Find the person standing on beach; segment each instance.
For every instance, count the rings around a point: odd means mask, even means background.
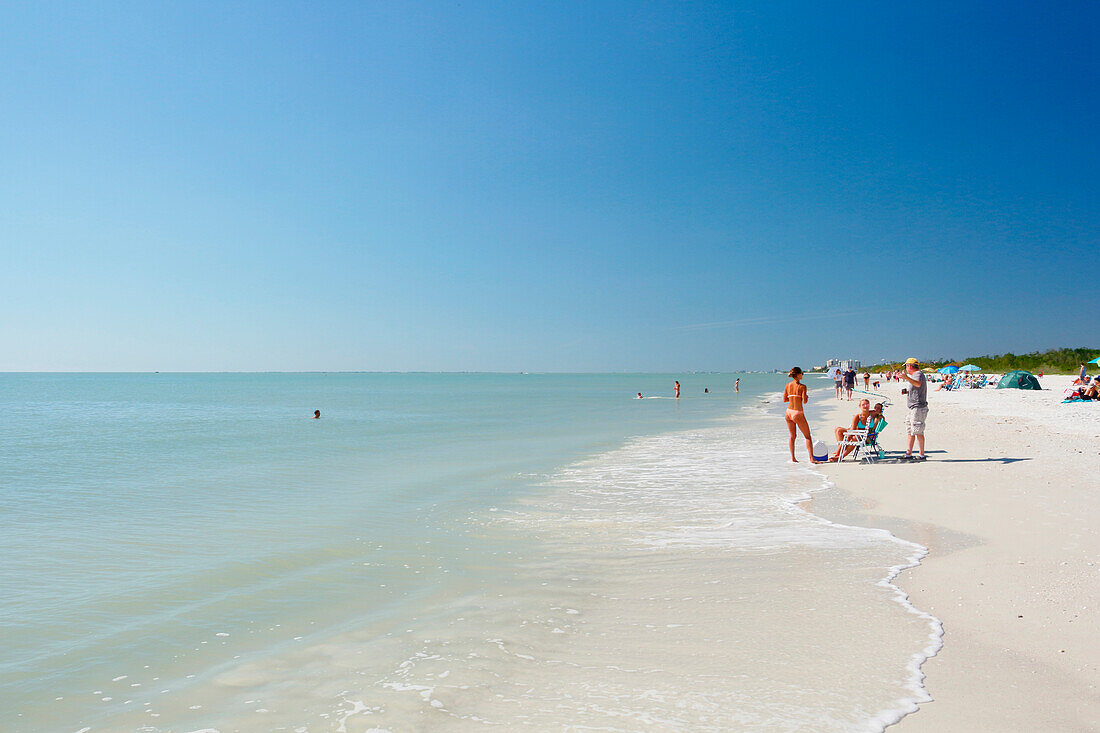
[[[844,373],[843,376],[845,392],[849,401],[852,399],[853,393],[855,386],[856,373],[854,369],[850,369]]]
[[[819,463],[814,459],[811,435],[803,407],[808,400],[808,389],[800,383],[804,372],[798,367],[793,367],[788,374],[791,379],[784,391],[783,401],[789,403],[785,413],[785,420],[789,430],[789,447],[792,462],[797,462],[794,451],[797,430],[801,430],[805,438],[811,464]]]
[[[681,390],[679,381],[675,381],[674,386],[674,390],[675,398],[680,399],[680,392]]]
[[[868,391],[870,388],[870,372],[864,372],[863,377],[865,391]]]
[[[919,369],[919,361],[915,358],[911,357],[906,360],[904,370],[901,374],[902,379],[909,383],[907,402],[908,411],[906,420],[907,440],[907,450],[903,460],[914,460],[912,453],[915,440],[919,449],[919,455],[915,460],[925,460],[925,423],[928,412],[927,393],[927,380],[925,374]]]
[[[842,399],[843,380],[841,372],[838,367],[832,367],[829,371],[829,377],[834,380],[835,386],[836,399]]]

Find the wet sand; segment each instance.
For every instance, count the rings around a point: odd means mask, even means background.
[[[893,728],[902,731],[1100,731],[1100,536],[1095,529],[1100,523],[1100,405],[1060,405],[1061,392],[1069,377],[1045,377],[1043,391],[995,390],[929,391],[930,411],[927,426],[929,460],[923,463],[831,464],[821,468],[838,487],[816,495],[805,507],[829,520],[883,528],[930,548],[921,565],[903,573],[893,582],[909,594],[913,605],[938,617],[944,625],[944,646],[937,656],[924,663],[925,686],[933,699]],[[815,436],[834,446],[832,427],[849,423],[858,403],[834,400],[832,390],[811,384],[810,422]],[[886,414],[890,424],[879,442],[888,451],[902,451],[905,445],[905,407],[899,384],[882,387],[893,403]]]

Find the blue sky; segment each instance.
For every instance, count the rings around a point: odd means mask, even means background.
[[[8,4],[0,11],[0,340],[0,370],[459,370],[660,371],[808,366],[829,356],[932,357],[1098,344],[1096,263],[1100,216],[1099,6],[1091,3],[658,3],[654,2],[346,3],[136,3]]]

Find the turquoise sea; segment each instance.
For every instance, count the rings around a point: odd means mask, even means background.
[[[816,719],[822,728],[876,730],[922,697],[914,664],[929,647],[930,619],[908,608],[883,579],[920,552],[881,533],[829,524],[803,513],[791,502],[823,484],[815,473],[784,463],[785,430],[764,402],[786,379],[762,374],[641,375],[275,373],[267,374],[7,374],[0,376],[0,594],[0,731],[334,731],[589,727],[624,731],[654,726],[722,729],[771,720],[794,730]],[[879,625],[882,640],[856,637],[869,622]],[[810,613],[809,630],[783,629]],[[682,383],[683,398],[671,399],[674,378]],[[721,590],[736,575],[738,593]]]

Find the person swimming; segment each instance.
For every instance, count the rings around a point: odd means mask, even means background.
[[[638,392],[636,396],[636,399],[643,399],[643,396],[641,392]]]
[[[316,410],[315,409],[314,414],[312,419],[320,419],[321,415],[321,414],[320,410]]]
[[[804,373],[800,367],[793,367],[788,374],[792,381],[786,386],[783,395],[783,401],[789,404],[785,414],[785,420],[790,432],[789,443],[791,461],[796,462],[794,447],[797,430],[801,430],[805,438],[811,464],[819,463],[814,458],[811,434],[804,411],[804,406],[808,400],[808,389],[800,383]]]

